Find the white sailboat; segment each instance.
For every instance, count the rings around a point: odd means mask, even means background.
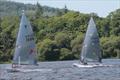
[[[8,72],[38,72],[36,71],[44,72],[48,72],[53,70],[51,69],[39,69],[39,67],[35,65],[39,65],[37,63],[37,52],[35,46],[34,34],[31,26],[29,21],[27,19],[23,10],[21,21],[20,24],[20,26],[18,34],[16,43],[15,52],[13,58],[12,68],[7,69]]]
[[[92,17],[91,17],[89,22],[85,37],[83,44],[83,45],[80,57],[80,62],[78,63],[74,63],[73,66],[80,67],[91,67],[104,66],[100,63],[102,62],[102,57],[100,45],[99,38],[96,26],[94,21]]]
[[[31,26],[29,21],[27,19],[23,10],[22,14],[21,23],[20,21],[20,26],[18,34],[16,43],[15,52],[13,58],[12,69],[10,70],[16,71],[20,70],[21,66],[26,65],[37,65],[37,57],[36,59],[37,55],[37,54],[35,46],[34,34]]]

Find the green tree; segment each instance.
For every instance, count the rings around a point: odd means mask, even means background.
[[[108,18],[110,22],[111,32],[111,36],[113,34],[117,36],[119,36],[120,34],[120,16],[119,12],[120,14],[120,9],[118,9],[115,11],[110,13],[107,18]]]
[[[114,36],[110,36],[109,38],[107,37],[102,37],[101,39],[101,43],[103,51],[103,56],[104,58],[113,57],[119,57],[119,53],[120,49],[119,44],[120,46],[120,37]]]
[[[66,4],[64,8],[64,13],[67,13],[68,11]]]
[[[57,44],[60,48],[69,48],[70,46],[70,40],[69,36],[65,33],[60,32],[55,35],[55,40]]]
[[[74,53],[73,55],[71,51],[72,50],[70,50],[66,48],[61,48],[60,51],[60,60],[71,60],[75,59]]]
[[[71,41],[72,53],[76,56],[74,57],[79,58],[79,56],[81,52],[83,40],[83,34],[81,33],[79,33],[76,38],[75,38]]]
[[[37,2],[36,7],[35,17],[38,18],[42,16],[43,14],[43,9],[41,5]]]
[[[60,56],[59,50],[56,45],[55,42],[49,39],[47,39],[43,40],[43,42],[39,45],[38,43],[38,50],[39,56],[39,60],[46,60],[51,61],[60,59],[59,58],[59,54]]]

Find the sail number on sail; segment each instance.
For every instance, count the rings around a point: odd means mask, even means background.
[[[93,37],[92,40],[93,43],[98,43],[99,41],[97,37]]]
[[[24,36],[26,37],[26,41],[30,41],[34,40],[34,34],[32,34]]]

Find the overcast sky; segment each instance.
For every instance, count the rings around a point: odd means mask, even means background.
[[[78,11],[84,13],[89,13],[93,12],[98,14],[98,16],[102,17],[106,17],[110,12],[115,10],[119,8],[120,8],[120,0],[10,0],[8,1],[13,1],[25,3],[26,5],[26,3],[35,4],[38,2],[42,5],[44,6],[44,5],[57,8],[64,8],[65,4],[66,5],[68,9]]]

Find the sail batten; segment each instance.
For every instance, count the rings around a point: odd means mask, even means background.
[[[101,51],[100,47],[99,38],[97,30],[96,25],[92,17],[91,18],[89,22],[85,37],[83,44],[82,51],[81,50],[80,61],[83,63],[87,63],[91,61],[92,63],[92,61],[95,62],[101,62]]]
[[[20,64],[18,63],[23,64],[32,64],[33,65],[37,63],[36,60],[36,56],[37,54],[35,46],[34,35],[32,28],[29,21],[27,19],[24,12],[22,14],[22,18],[21,18],[19,30],[16,43],[15,51],[13,59],[13,64]]]

